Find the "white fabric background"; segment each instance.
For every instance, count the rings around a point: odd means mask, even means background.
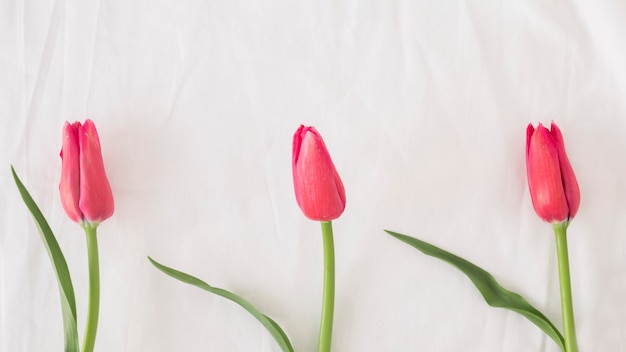
[[[338,272],[333,351],[558,351],[556,345],[531,323],[514,313],[488,307],[468,279],[452,267],[420,253],[382,232],[386,228],[422,238],[463,256],[492,272],[505,286],[522,294],[561,326],[555,246],[551,228],[536,217],[527,191],[524,156],[526,124],[558,122],[582,192],[581,208],[569,231],[574,308],[581,351],[626,351],[626,156],[626,4],[619,1],[288,1],[1,0],[0,7],[0,351],[59,351],[62,347],[61,313],[55,277],[38,233],[10,177],[9,164],[13,164],[48,219],[68,260],[76,292],[81,340],[87,301],[86,249],[83,231],[62,212],[58,192],[62,122],[91,118],[96,122],[116,203],[115,215],[99,227],[102,297],[96,351],[280,351],[259,322],[231,302],[166,277],[149,264],[146,255],[245,297],[285,327],[297,351],[316,350],[322,287],[322,246],[319,224],[307,220],[296,206],[291,177],[291,138],[300,123],[317,126],[328,146],[347,190],[347,211],[334,223]]]

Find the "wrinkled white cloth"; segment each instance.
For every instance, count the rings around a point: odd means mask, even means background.
[[[470,281],[455,268],[420,253],[382,232],[386,228],[424,239],[462,256],[489,270],[506,287],[520,293],[561,327],[556,251],[552,229],[534,215],[526,183],[524,148],[527,123],[555,121],[560,127],[582,194],[580,210],[569,229],[573,297],[580,351],[626,351],[626,185],[626,40],[626,4],[620,2],[550,1],[295,1],[281,0],[150,1],[4,0],[0,2],[0,221],[0,351],[60,351],[63,341],[59,296],[50,261],[33,222],[14,185],[8,165],[12,163],[50,223],[65,254],[76,290],[79,332],[82,340],[87,304],[87,262],[84,233],[63,213],[58,194],[62,122],[92,118],[97,125],[116,204],[115,215],[100,226],[101,308],[96,351],[280,351],[270,336],[246,311],[228,301],[172,279],[154,269],[146,256],[242,295],[285,328],[297,351],[316,350],[322,291],[322,244],[319,224],[306,220],[296,205],[291,176],[291,138],[300,123],[316,126],[324,138],[347,190],[347,207],[342,217],[334,222],[337,268],[334,351],[559,351],[557,346],[525,318],[508,311],[488,307]]]

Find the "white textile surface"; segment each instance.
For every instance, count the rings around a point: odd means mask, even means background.
[[[532,207],[526,182],[525,153],[526,125],[554,121],[560,126],[582,193],[580,210],[569,229],[573,298],[580,351],[626,351],[626,3],[619,1],[454,1],[130,0],[0,0],[0,351],[61,351],[63,342],[59,294],[51,264],[35,226],[14,185],[8,165],[13,165],[48,219],[66,256],[77,296],[79,334],[82,340],[87,304],[88,281],[85,239],[82,230],[65,215],[59,200],[61,130],[64,122],[92,118],[98,127],[106,167],[116,202],[115,214],[99,227],[101,278],[101,314],[95,351],[280,351],[270,335],[250,314],[231,302],[165,276],[148,263],[147,256],[243,296],[285,328],[297,351],[316,351],[321,301],[323,251],[319,224],[304,218],[295,201],[291,172],[291,141],[299,124],[314,125],[324,138],[347,190],[347,208],[334,224],[337,267],[333,351],[559,351],[558,347],[536,327],[516,313],[487,306],[469,279],[453,267],[427,256],[382,232],[390,229],[426,240],[460,255],[488,270],[507,288],[520,293],[561,327],[555,242],[551,227],[538,219]]]

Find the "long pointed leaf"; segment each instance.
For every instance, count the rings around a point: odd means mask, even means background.
[[[155,267],[164,273],[180,281],[197,287],[230,300],[244,308],[258,320],[270,333],[284,352],[294,352],[292,345],[283,329],[273,320],[259,311],[249,302],[235,294],[223,289],[214,287],[195,277],[163,265],[157,262],[148,256],[148,258]]]
[[[490,273],[468,261],[453,254],[428,243],[409,236],[385,230],[385,232],[419,250],[425,254],[442,260],[456,267],[469,277],[480,292],[485,300],[490,306],[508,309],[516,312],[524,316],[541,329],[550,337],[551,337],[560,348],[565,351],[564,339],[560,332],[547,317],[529,303],[520,295],[503,288]]]
[[[22,198],[25,204],[31,213],[34,219],[52,263],[56,274],[60,293],[63,318],[65,343],[65,352],[78,352],[79,348],[76,317],[76,311],[75,296],[68,267],[65,259],[56,239],[45,218],[25,187],[17,175],[12,165],[11,170],[17,187]]]

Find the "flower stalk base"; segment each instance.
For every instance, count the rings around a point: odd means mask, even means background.
[[[89,277],[89,300],[88,311],[82,352],[92,352],[94,348],[96,337],[99,313],[100,292],[99,260],[96,227],[99,225],[85,222],[83,225],[87,239],[88,255]]]
[[[324,258],[324,285],[323,292],[322,313],[320,327],[320,333],[318,343],[318,352],[329,352],[331,348],[334,310],[335,282],[335,269],[334,246],[332,223],[329,221],[321,222],[323,238]]]
[[[576,336],[574,318],[569,264],[567,240],[567,235],[566,231],[568,223],[564,222],[559,224],[554,224],[558,261],[558,266],[560,286],[560,292],[565,343],[566,347],[566,352],[578,352],[576,340]]]

